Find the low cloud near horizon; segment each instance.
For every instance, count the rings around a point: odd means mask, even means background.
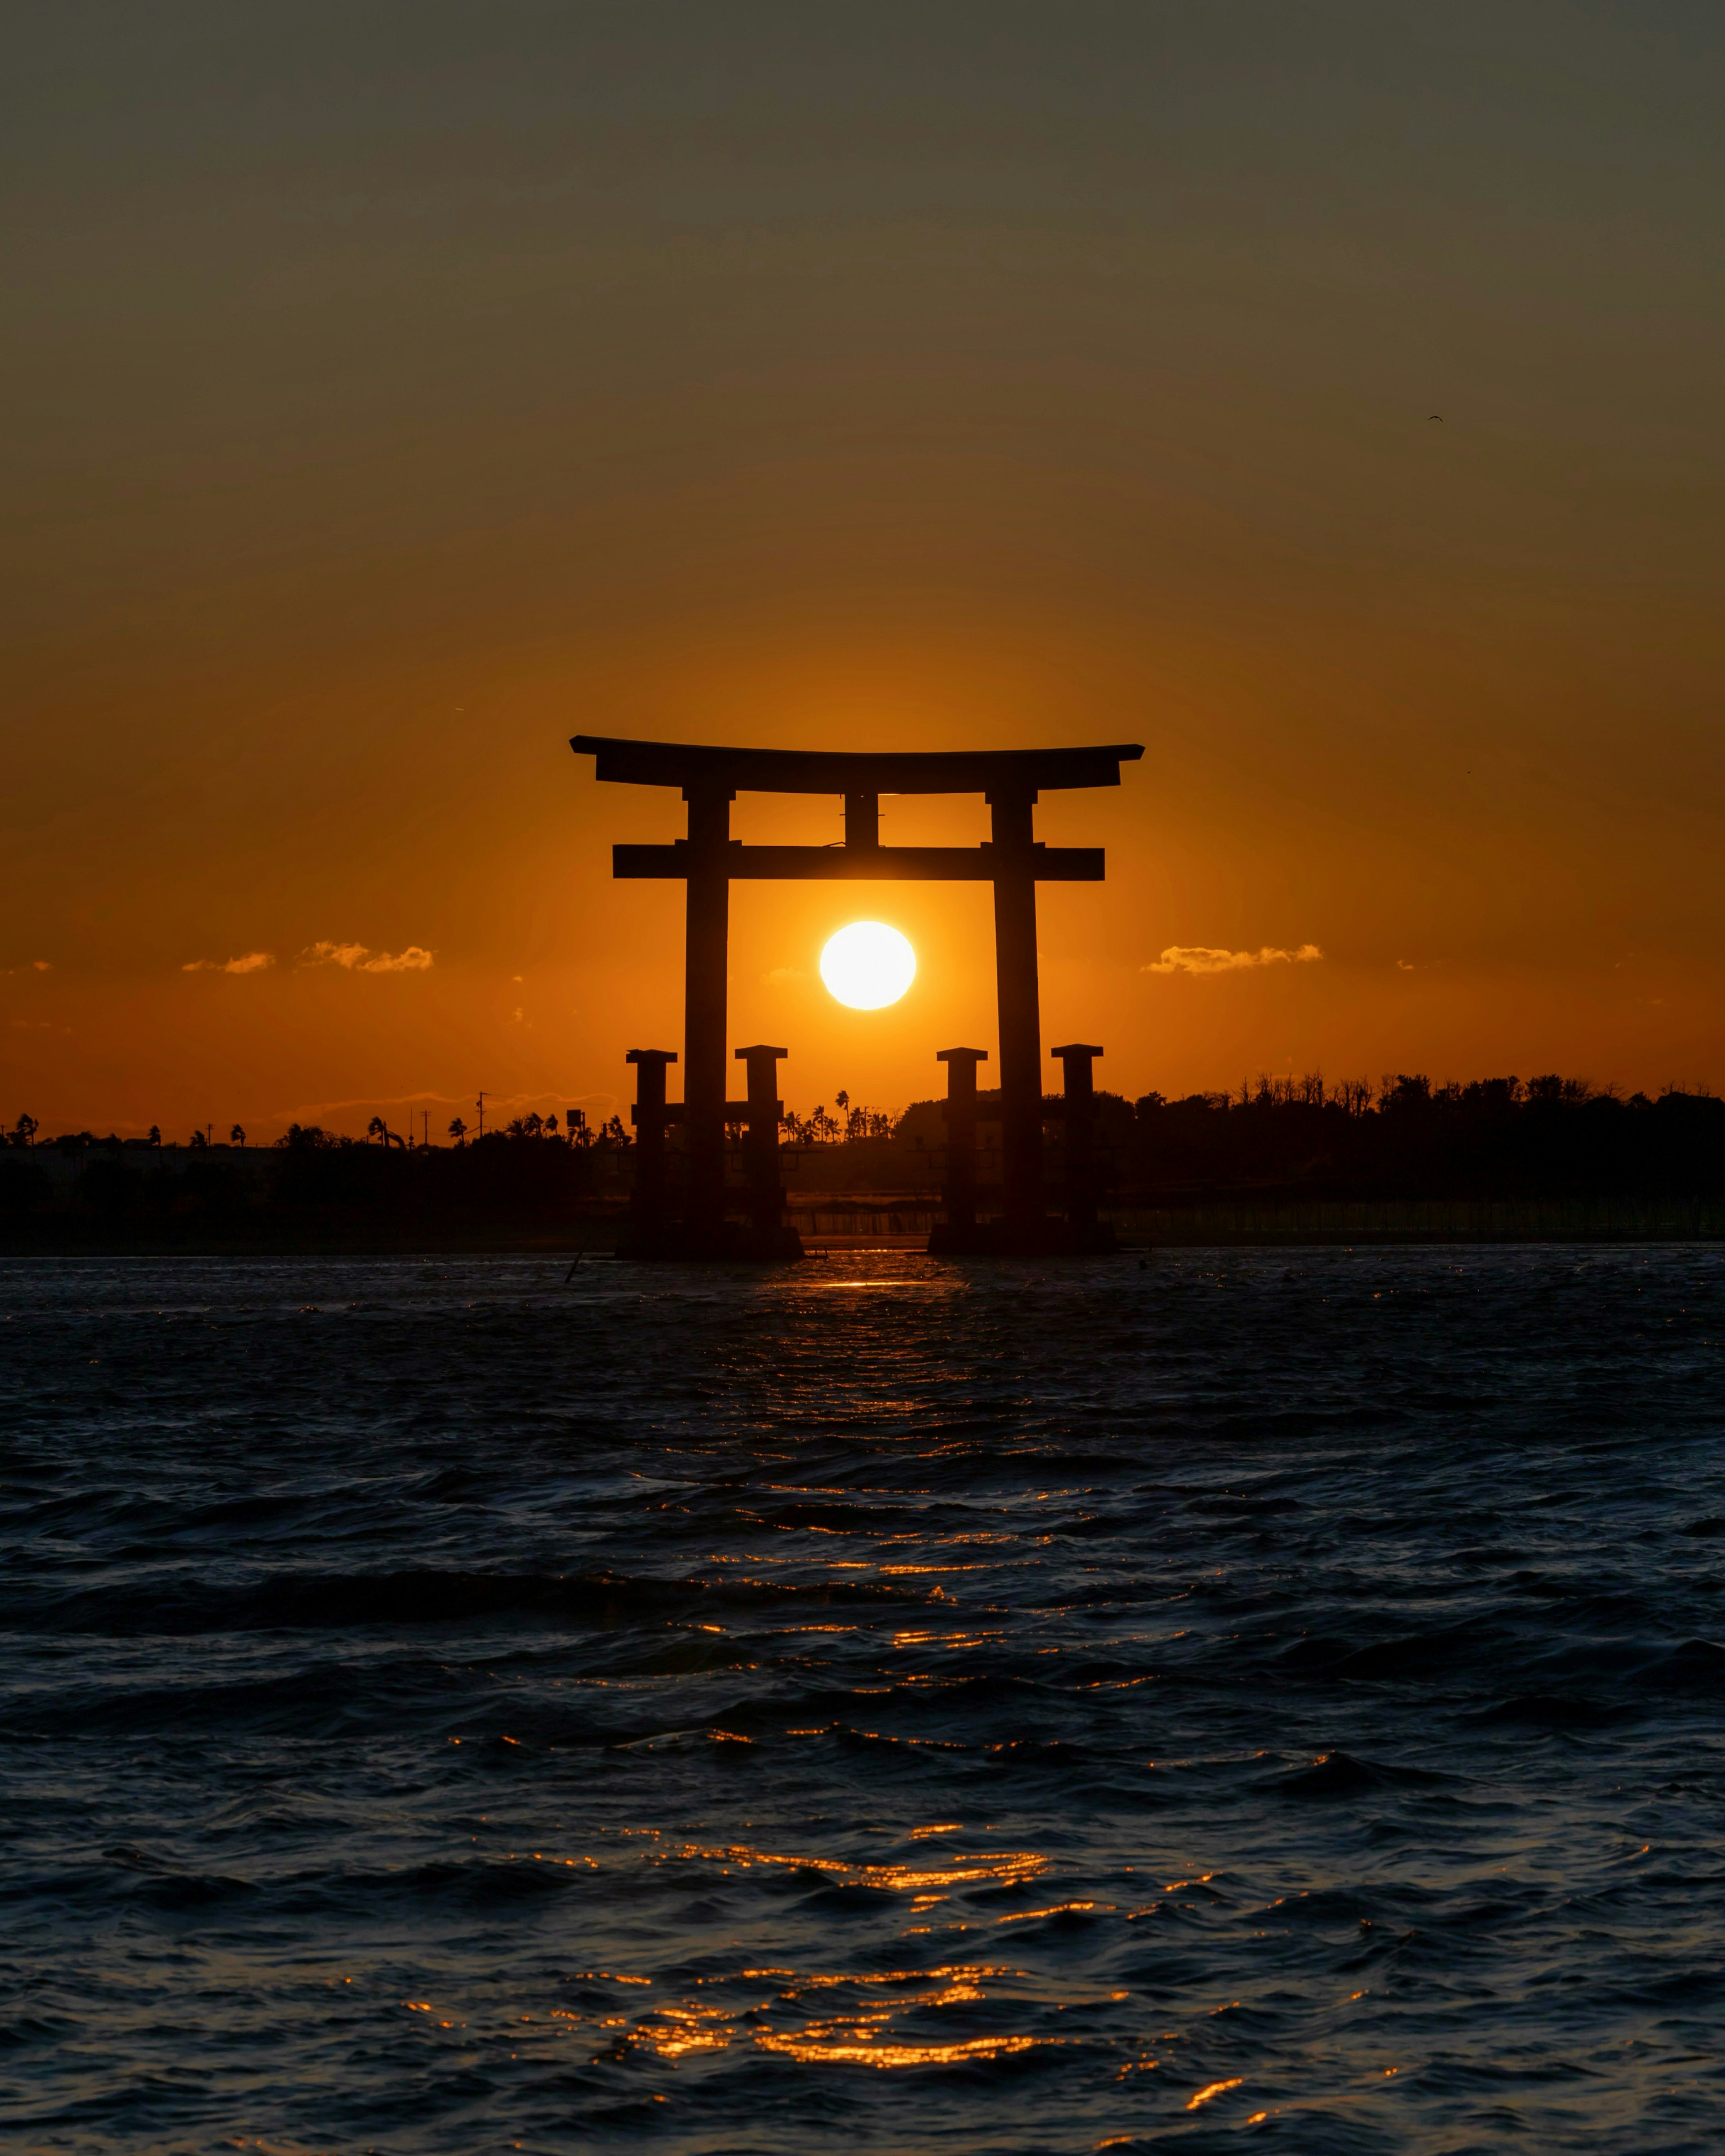
[[[1167,974],[1182,973],[1195,975],[1212,974],[1281,964],[1306,963],[1322,960],[1324,955],[1320,947],[1308,942],[1292,950],[1264,946],[1255,952],[1209,947],[1167,947],[1158,961],[1141,968],[1143,973]]]
[[[223,962],[203,959],[187,963],[181,968],[183,972],[213,971],[238,975],[248,974],[274,967],[276,962],[273,953],[254,951]]]
[[[434,952],[416,944],[406,947],[398,956],[384,952],[371,953],[367,947],[356,942],[341,943],[321,939],[301,952],[296,963],[300,968],[331,964],[347,969],[377,973],[428,970],[434,965]]]

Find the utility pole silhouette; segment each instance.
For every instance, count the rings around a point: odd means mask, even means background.
[[[476,1104],[479,1118],[479,1137],[482,1138],[484,1134],[484,1104],[486,1096],[483,1090],[478,1095]]]

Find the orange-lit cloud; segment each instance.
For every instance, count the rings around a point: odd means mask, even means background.
[[[384,952],[372,953],[363,944],[321,940],[301,952],[295,964],[301,968],[331,964],[341,968],[375,973],[429,970],[434,963],[433,952],[416,944],[406,947],[398,956]]]
[[[276,963],[274,954],[259,951],[254,951],[223,962],[200,959],[182,964],[182,971],[187,973],[210,971],[237,975],[249,974],[272,968]]]
[[[1264,947],[1255,952],[1208,947],[1167,947],[1158,960],[1140,969],[1149,973],[1213,974],[1281,964],[1307,963],[1322,960],[1324,953],[1317,945],[1307,942],[1292,949]]]

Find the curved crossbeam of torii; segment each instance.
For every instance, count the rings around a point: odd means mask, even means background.
[[[984,880],[993,884],[1003,1136],[1003,1198],[1008,1227],[1028,1229],[1042,1216],[1042,1102],[1034,886],[1040,880],[1102,881],[1106,871],[1101,848],[1049,848],[1034,839],[1033,808],[1041,791],[1118,785],[1121,764],[1142,757],[1139,744],[1009,752],[827,752],[713,747],[577,735],[572,750],[595,757],[598,781],[679,788],[688,805],[688,838],[667,845],[615,844],[613,875],[620,879],[679,879],[686,881],[686,922],[684,1090],[691,1224],[716,1229],[723,1218],[729,882],[736,879]],[[842,846],[747,845],[729,837],[729,804],[739,790],[844,796],[846,838]],[[982,793],[992,809],[992,840],[973,848],[882,846],[877,809],[881,794]]]

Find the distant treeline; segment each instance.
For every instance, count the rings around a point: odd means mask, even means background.
[[[1422,1075],[1327,1086],[1319,1078],[1262,1079],[1233,1095],[1198,1095],[1171,1101],[1157,1094],[1110,1108],[1115,1172],[1122,1182],[1154,1193],[1287,1187],[1323,1196],[1401,1199],[1656,1195],[1687,1198],[1725,1195],[1725,1101],[1708,1093],[1676,1090],[1630,1096],[1553,1075],[1522,1081],[1513,1076],[1435,1086]]]
[[[1695,1197],[1725,1194],[1725,1101],[1705,1092],[1669,1089],[1653,1098],[1556,1075],[1434,1086],[1425,1075],[1399,1074],[1378,1081],[1259,1077],[1232,1092],[1199,1093],[1173,1100],[1155,1091],[1134,1101],[1099,1092],[1095,1115],[1105,1183],[1120,1201],[1194,1201],[1250,1190],[1336,1199],[1436,1199],[1640,1194]],[[917,1101],[895,1123],[895,1145],[927,1152],[942,1144],[942,1103]],[[998,1158],[999,1094],[978,1093],[978,1119],[985,1161]],[[1058,1179],[1062,1127],[1053,1096],[1047,1134],[1053,1178]]]
[[[1231,1093],[1097,1096],[1096,1125],[1105,1198],[1122,1205],[1189,1204],[1250,1193],[1294,1199],[1717,1199],[1725,1196],[1725,1101],[1700,1091],[1629,1095],[1554,1075],[1435,1086],[1423,1075],[1397,1075],[1378,1082],[1260,1078]],[[15,1226],[39,1219],[139,1233],[193,1227],[241,1239],[270,1229],[415,1235],[547,1226],[621,1205],[631,1185],[634,1151],[620,1117],[590,1132],[572,1115],[562,1132],[532,1116],[480,1137],[459,1129],[442,1146],[412,1145],[375,1121],[369,1140],[337,1138],[315,1127],[295,1126],[272,1147],[199,1143],[182,1147],[75,1132],[46,1140],[23,1117],[0,1155],[0,1218]],[[897,1116],[851,1107],[837,1096],[844,1117],[785,1118],[786,1183],[797,1189],[935,1191],[945,1173],[942,1102],[919,1101]],[[999,1172],[999,1094],[978,1096],[983,1194]],[[1047,1137],[1051,1203],[1058,1203],[1064,1134],[1058,1096],[1050,1096]]]
[[[604,1132],[586,1145],[548,1135],[501,1132],[434,1147],[336,1138],[314,1127],[296,1127],[277,1147],[170,1147],[88,1139],[83,1133],[0,1154],[0,1222],[110,1231],[116,1237],[198,1233],[242,1242],[283,1232],[294,1240],[377,1235],[410,1243],[418,1237],[557,1225],[598,1204],[620,1202],[628,1188],[629,1147],[619,1133]]]

